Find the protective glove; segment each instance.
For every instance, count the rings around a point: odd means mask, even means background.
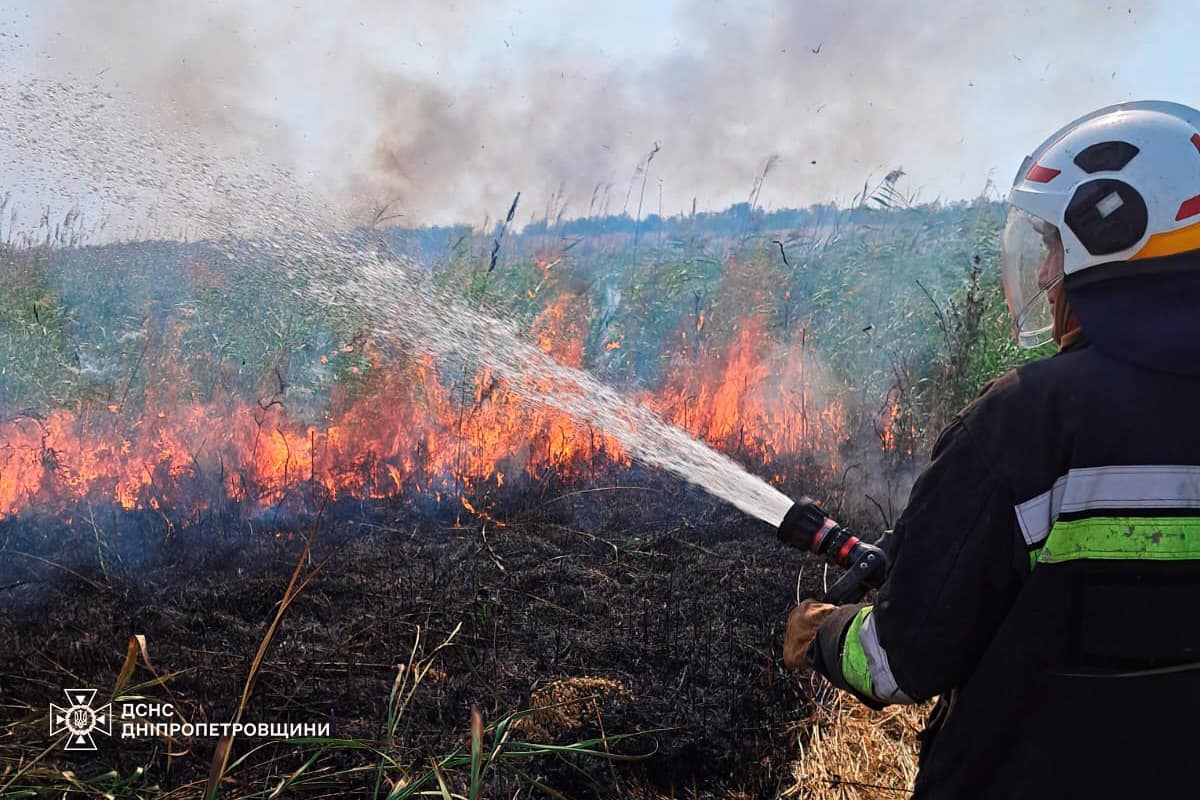
[[[825,619],[838,608],[834,605],[820,602],[810,599],[806,599],[790,613],[787,624],[783,649],[783,657],[785,665],[794,671],[800,672],[810,667],[805,658],[805,653]]]

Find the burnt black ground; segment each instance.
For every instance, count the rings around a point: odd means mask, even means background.
[[[533,694],[554,681],[584,677],[606,678],[624,687],[568,711],[577,724],[524,729],[524,735],[568,743],[596,735],[667,729],[614,745],[614,749],[654,754],[633,764],[542,759],[527,770],[572,797],[612,797],[646,787],[665,793],[723,794],[733,789],[768,797],[787,785],[796,743],[788,725],[803,716],[806,698],[779,658],[783,621],[797,594],[797,571],[802,568],[810,591],[822,570],[811,558],[778,545],[768,527],[662,475],[626,470],[608,483],[639,488],[589,490],[548,481],[524,490],[491,510],[507,527],[453,509],[415,515],[412,503],[340,503],[326,508],[316,531],[312,562],[329,561],[285,614],[244,717],[248,721],[332,722],[335,736],[379,741],[397,665],[408,660],[419,625],[425,653],[461,622],[462,628],[416,693],[399,729],[398,742],[414,764],[448,752],[466,741],[472,703],[488,722],[531,705]],[[260,524],[211,518],[174,528],[157,512],[76,511],[69,526],[62,517],[0,521],[0,690],[5,724],[26,720],[0,739],[0,756],[7,762],[50,744],[44,711],[68,687],[112,688],[131,634],[145,634],[156,670],[177,675],[147,693],[177,703],[191,721],[229,721],[251,662],[313,523]],[[148,765],[146,782],[170,789],[204,779],[215,741],[193,739],[189,755],[167,761],[159,741],[102,741],[95,756],[54,753],[45,762],[86,775]],[[268,786],[267,765],[235,770],[231,796]],[[275,777],[301,764],[301,748],[292,746],[270,769]],[[349,778],[334,795],[367,794],[370,780]]]

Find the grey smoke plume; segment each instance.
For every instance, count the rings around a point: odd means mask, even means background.
[[[869,0],[848,5],[837,0],[736,2],[681,0],[672,15],[673,49],[643,53],[641,31],[591,46],[523,32],[523,14],[554,15],[554,9],[478,3],[308,2],[251,5],[233,0],[182,4],[56,0],[32,6],[34,39],[25,52],[24,68],[54,76],[82,75],[113,92],[132,94],[147,112],[143,125],[198,131],[217,153],[265,156],[336,198],[345,210],[392,202],[407,222],[479,221],[502,213],[518,189],[527,214],[564,201],[568,216],[586,214],[590,205],[621,212],[634,167],[657,142],[645,212],[657,211],[660,180],[664,212],[718,207],[744,200],[768,157],[779,156],[760,195],[764,206],[796,205],[851,196],[870,174],[877,178],[901,164],[925,198],[976,195],[994,167],[1003,185],[1023,154],[1055,127],[1092,107],[1126,98],[1133,88],[1116,78],[1108,41],[1132,42],[1156,9],[1153,1],[1108,8],[1081,0],[1028,7],[1018,3]]]

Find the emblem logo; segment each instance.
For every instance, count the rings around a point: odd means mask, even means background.
[[[93,751],[97,749],[92,733],[97,730],[107,736],[112,736],[111,703],[98,708],[92,708],[97,689],[72,689],[63,691],[68,700],[68,707],[61,707],[52,703],[50,707],[50,734],[54,736],[65,732],[69,733],[64,750],[72,751]]]

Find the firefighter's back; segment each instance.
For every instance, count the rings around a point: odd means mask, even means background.
[[[1152,370],[1108,358],[1087,344],[1005,376],[978,401],[966,417],[978,442],[997,455],[995,470],[1011,488],[1015,532],[1028,554],[1029,566],[1015,601],[969,679],[953,693],[945,719],[924,756],[917,797],[1005,797],[1022,798],[1191,796],[1200,792],[1192,762],[1192,730],[1200,715],[1200,423],[1200,376]]]

